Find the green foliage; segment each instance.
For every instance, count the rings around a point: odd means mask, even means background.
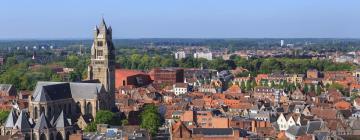
[[[158,130],[158,129],[161,125],[161,119],[156,106],[154,105],[146,105],[143,110],[140,116],[141,116],[141,123],[140,127],[148,130],[151,135],[155,135]]]
[[[124,126],[129,124],[128,120],[127,119],[123,119],[122,121],[121,119],[121,124]]]
[[[83,130],[87,132],[92,132],[96,131],[97,124],[108,124],[115,125],[119,124],[120,121],[117,121],[116,117],[115,119],[115,114],[109,111],[105,110],[99,110],[96,114],[95,121],[92,122],[88,124],[88,126]]]
[[[0,111],[0,124],[3,124],[6,120],[10,112],[8,111]]]
[[[244,81],[241,81],[241,83],[240,87],[242,91],[245,91],[246,90],[246,86]]]
[[[87,132],[95,132],[97,128],[96,123],[94,122],[89,123],[85,128],[84,131]]]
[[[114,113],[111,112],[106,110],[100,110],[96,113],[95,122],[97,124],[109,124],[113,118],[114,117]]]
[[[70,73],[70,81],[79,81],[86,78],[87,68],[90,63],[90,59],[88,58],[91,56],[84,56],[70,55],[66,58],[65,62],[65,66],[69,68],[74,68],[74,71]]]

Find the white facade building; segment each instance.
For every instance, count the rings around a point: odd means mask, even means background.
[[[212,53],[210,52],[198,52],[194,53],[194,58],[204,58],[208,60],[212,60]]]
[[[175,59],[183,59],[187,57],[186,53],[183,51],[179,51],[174,53],[175,57]]]
[[[175,94],[176,95],[186,94],[188,91],[188,85],[185,83],[177,83],[173,85],[173,91]]]

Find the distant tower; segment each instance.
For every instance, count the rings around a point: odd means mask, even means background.
[[[284,45],[284,40],[281,40],[280,42],[280,46],[283,47]]]
[[[91,80],[99,80],[110,94],[114,95],[115,87],[115,51],[112,40],[112,28],[107,26],[103,18],[102,18],[101,22],[98,28],[97,25],[94,30],[94,39],[93,44],[91,50],[91,62],[88,68],[88,79]]]

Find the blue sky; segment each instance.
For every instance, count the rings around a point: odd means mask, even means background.
[[[50,0],[5,0],[1,2],[0,15],[0,39],[57,39],[88,38],[92,38],[92,30],[95,25],[99,23],[103,14],[108,24],[112,25],[114,38],[226,38],[301,38],[305,37],[326,38],[360,38],[360,0],[60,0],[56,1]]]

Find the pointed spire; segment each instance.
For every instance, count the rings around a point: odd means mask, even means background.
[[[62,110],[56,121],[54,124],[55,127],[58,128],[63,128],[69,126],[69,125],[68,121],[67,121],[65,116]]]
[[[6,127],[4,128],[10,128],[14,127],[15,124],[17,119],[17,116],[15,111],[14,108],[12,108],[7,118],[4,126]]]
[[[46,118],[44,114],[45,113],[42,113],[34,128],[35,129],[46,129],[51,127],[50,123],[49,122]]]
[[[31,126],[28,120],[28,118],[26,113],[23,109],[20,113],[20,114],[17,120],[13,129],[18,129],[20,130],[27,129],[31,128]]]
[[[101,24],[100,22],[100,27],[105,27],[105,30],[107,28],[106,25],[106,23],[103,16],[102,15]]]

